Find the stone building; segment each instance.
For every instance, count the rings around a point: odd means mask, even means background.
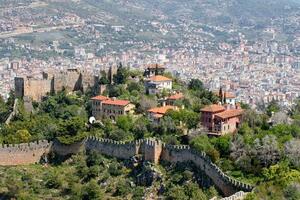
[[[95,97],[91,98],[92,104],[92,112],[93,116],[97,119],[108,118],[115,120],[118,116],[123,115],[129,114],[133,114],[135,106],[129,101],[127,100],[121,100],[114,98],[110,98],[103,96],[100,95]]]
[[[145,83],[146,90],[148,94],[157,94],[163,91],[164,90],[172,90],[172,79],[169,78],[161,75],[156,75],[147,79]]]
[[[15,96],[21,98],[26,97],[30,99],[35,101],[39,101],[45,96],[53,91],[53,80],[43,79],[35,79],[31,77],[26,77],[24,78],[20,77],[16,77],[15,80]]]
[[[27,97],[32,100],[37,101],[41,101],[43,97],[50,93],[54,93],[60,91],[64,89],[68,92],[76,91],[80,91],[84,92],[88,87],[92,87],[96,85],[98,78],[89,73],[75,69],[69,69],[64,71],[54,72],[43,72],[41,79],[37,79],[32,77],[15,77],[15,90],[16,96],[20,98]]]
[[[151,64],[147,66],[144,72],[144,76],[149,78],[150,77],[158,75],[163,75],[165,71],[166,68],[164,66],[156,64]]]
[[[204,107],[201,111],[201,122],[204,127],[208,129],[209,133],[209,134],[214,135],[218,135],[218,136],[226,134],[228,134],[236,132],[241,122],[243,111],[239,106],[234,106],[226,104],[225,106],[215,104]]]

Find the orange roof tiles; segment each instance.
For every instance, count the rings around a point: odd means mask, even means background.
[[[226,119],[242,115],[243,114],[243,110],[241,109],[234,109],[230,110],[227,110],[223,112],[219,113],[218,113],[214,116],[224,119]]]
[[[233,94],[229,92],[225,92],[225,94],[224,94],[226,98],[232,98],[232,99],[237,97]]]
[[[109,98],[105,96],[99,95],[100,96],[96,96],[92,98],[90,99],[92,100],[97,100],[102,101],[110,99]]]
[[[148,112],[159,114],[165,115],[164,114],[169,110],[174,110],[178,108],[175,106],[165,106],[163,107],[159,107],[153,108],[148,110]]]
[[[105,101],[101,103],[104,104],[112,105],[121,106],[125,106],[131,103],[129,102],[131,101],[126,100],[122,100],[114,99],[116,100],[111,99],[107,99],[109,100],[105,100]]]
[[[201,109],[202,112],[218,112],[223,111],[226,109],[222,106],[217,104],[213,104],[208,106],[207,106]]]
[[[177,93],[168,97],[169,100],[176,100],[180,99],[184,97],[182,93]]]
[[[148,79],[151,81],[158,82],[167,81],[171,81],[173,80],[169,78],[164,76],[158,75],[154,76],[153,76]]]

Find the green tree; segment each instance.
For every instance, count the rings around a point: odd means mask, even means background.
[[[120,115],[122,116],[118,116],[116,120],[116,125],[121,129],[127,132],[131,130],[133,127],[133,120],[131,116],[129,115]]]
[[[273,101],[272,101],[267,107],[266,111],[268,116],[272,116],[272,114],[280,111],[280,108],[277,102]]]
[[[127,68],[123,67],[121,63],[118,66],[117,73],[113,76],[113,80],[115,84],[125,84],[129,75],[129,70]]]
[[[230,153],[230,149],[231,137],[229,135],[223,136],[216,138],[211,139],[212,143],[216,149],[220,152],[222,156],[229,156]]]
[[[182,110],[174,111],[176,110],[171,110],[167,112],[166,116],[170,116],[175,122],[178,126],[180,123],[180,122],[184,123],[189,129],[197,127],[197,126],[199,122],[199,114],[195,112],[185,109],[180,109]]]
[[[135,82],[131,82],[129,83],[127,88],[129,92],[137,91],[140,92],[144,92],[144,87],[141,83]]]
[[[100,72],[100,76],[101,76],[99,80],[99,84],[105,85],[110,83],[109,82],[109,81],[107,77],[108,77],[106,72],[104,70]]]
[[[21,142],[25,143],[30,141],[31,136],[28,130],[18,130],[16,134],[17,139],[18,137],[19,142],[23,143]]]
[[[96,180],[92,179],[90,182],[85,185],[82,189],[82,200],[102,200],[104,196],[103,191],[102,191],[100,186],[98,185]]]
[[[172,200],[187,200],[189,199],[187,195],[186,195],[183,187],[177,186],[172,185],[171,187],[170,185],[170,189],[167,192],[166,196],[167,198],[165,199]]]
[[[6,104],[4,100],[0,95],[0,123],[2,123],[6,120],[9,115],[9,108],[7,104]]]
[[[185,191],[186,195],[190,198],[188,199],[197,200],[195,199],[200,200],[206,200],[207,198],[206,196],[201,189],[200,189],[198,184],[194,183],[187,183],[184,188],[185,188]]]
[[[194,90],[203,90],[204,89],[203,86],[202,80],[201,82],[199,79],[192,79],[189,84],[188,87],[189,89]]]
[[[195,137],[189,144],[195,149],[200,152],[205,152],[212,160],[214,162],[218,160],[220,156],[220,154],[214,147],[209,140],[210,139],[206,136],[208,135],[202,135]]]

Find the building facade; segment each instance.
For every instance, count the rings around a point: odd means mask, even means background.
[[[227,134],[235,133],[239,127],[242,119],[243,111],[242,109],[237,106],[228,105],[228,104],[224,106],[216,104],[215,104],[204,107],[201,111],[201,124],[208,130],[209,134],[219,136]]]
[[[84,71],[81,71],[77,69],[68,69],[63,71],[55,72],[42,72],[42,79],[38,79],[31,77],[15,77],[15,85],[16,97],[21,98],[26,97],[34,101],[41,101],[43,97],[44,97],[49,93],[54,93],[60,91],[64,89],[68,92],[76,91],[80,91],[84,92],[89,87],[93,87],[98,83],[97,78],[91,74]]]
[[[170,110],[178,110],[178,107],[174,106],[167,105],[169,106],[165,106],[152,108],[147,111],[147,115],[150,121],[158,123],[163,116]]]
[[[110,98],[103,96],[98,96],[94,97],[91,99],[92,103],[92,113],[94,117],[98,120],[100,119],[107,118],[114,120],[119,116],[123,115],[132,114],[134,113],[134,109],[135,107],[130,101],[126,100],[121,100],[114,98]]]
[[[157,64],[150,64],[152,65],[148,65],[145,70],[144,72],[144,76],[149,78],[150,77],[158,75],[163,75],[165,71],[165,67]]]
[[[148,94],[157,94],[163,91],[164,90],[172,90],[172,79],[169,78],[164,76],[158,75],[150,77],[146,81],[145,86]]]

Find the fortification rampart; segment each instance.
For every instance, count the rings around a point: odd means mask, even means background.
[[[62,71],[43,72],[43,77],[42,79],[30,77],[15,77],[15,89],[16,97],[22,98],[25,96],[35,101],[41,101],[43,97],[44,97],[49,93],[57,92],[64,89],[68,92],[75,91],[85,91],[89,87],[95,86],[96,82],[96,78],[93,74],[77,69],[70,69]]]
[[[223,198],[219,200],[242,200],[246,197],[248,193],[242,192],[244,191],[240,191],[228,197]]]
[[[0,148],[0,165],[19,165],[24,164],[37,163],[42,155],[50,151],[52,151],[63,156],[71,154],[75,154],[82,150],[93,150],[105,155],[122,159],[129,159],[137,155],[142,155],[145,160],[157,163],[161,160],[172,162],[192,162],[204,172],[224,194],[226,196],[232,195],[239,191],[250,192],[254,187],[236,180],[223,173],[220,168],[216,166],[204,152],[200,153],[185,145],[167,145],[158,140],[151,139],[139,140],[132,142],[120,142],[107,139],[102,139],[94,137],[87,137],[84,141],[68,145],[64,145],[56,141],[49,143],[46,140],[38,143],[22,144],[14,146],[10,145],[7,147]]]
[[[192,161],[198,167],[203,171],[204,171],[206,175],[210,177],[216,186],[227,196],[231,195],[239,191],[250,191],[254,188],[249,185],[236,180],[223,173],[221,169],[212,162],[208,156],[204,152],[200,153],[192,149],[188,146],[181,145],[179,146],[174,146],[166,145],[163,149],[162,160],[166,160],[170,162],[185,162]]]
[[[13,109],[11,113],[9,115],[5,122],[5,124],[8,124],[6,125],[10,124],[11,121],[13,117],[17,114],[18,110],[17,107],[18,103],[18,99],[15,99],[14,102]]]
[[[84,145],[86,141],[87,140],[83,140],[83,141],[71,144],[68,145],[60,143],[58,140],[54,140],[51,146],[51,152],[53,152],[61,156],[66,156],[72,154],[76,154],[83,150],[84,150]]]
[[[128,159],[136,155],[137,155],[139,146],[138,143],[134,142],[120,142],[107,139],[100,139],[93,137],[88,137],[85,143],[85,146],[86,150],[93,150],[106,155],[122,159]]]
[[[41,157],[49,152],[52,145],[52,143],[44,140],[40,141],[39,141],[31,143],[26,143],[15,145],[9,144],[11,145],[2,145],[0,148],[0,165],[7,166],[19,165],[23,165],[35,163],[39,163]]]

